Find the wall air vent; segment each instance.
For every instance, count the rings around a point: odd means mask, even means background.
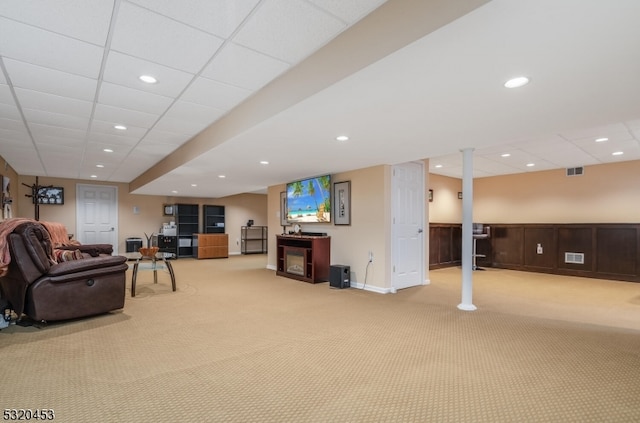
[[[569,168],[566,169],[566,176],[580,176],[584,174],[584,169],[581,165],[581,167],[577,167]]]
[[[578,264],[584,264],[584,253],[565,252],[565,263]]]

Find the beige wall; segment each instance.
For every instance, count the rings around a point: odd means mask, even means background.
[[[126,252],[125,239],[131,237],[139,237],[144,239],[146,234],[158,232],[162,224],[176,219],[163,215],[162,205],[174,203],[225,205],[225,230],[229,237],[229,254],[240,254],[240,238],[241,228],[249,219],[253,219],[256,226],[267,225],[267,196],[263,194],[244,194],[215,199],[156,196],[129,194],[129,183],[114,183],[56,178],[40,177],[38,183],[42,185],[60,186],[64,188],[64,205],[41,205],[39,209],[40,213],[40,220],[61,222],[66,226],[69,233],[76,233],[76,184],[112,186],[118,187],[118,252]],[[35,176],[19,176],[17,185],[18,191],[13,200],[18,202],[20,213],[13,216],[34,218],[34,206],[26,194],[31,194],[31,189],[21,184],[34,185]],[[199,223],[202,230],[202,217]],[[134,206],[139,212],[134,213]]]
[[[302,224],[303,231],[316,232],[326,232],[331,238],[331,264],[350,265],[352,280],[361,284],[365,283],[365,273],[367,272],[368,252],[373,251],[375,261],[369,266],[366,283],[369,287],[390,288],[389,265],[388,258],[390,231],[389,220],[389,166],[377,166],[369,168],[336,174],[332,175],[332,183],[351,180],[351,225],[336,225],[332,223]],[[285,185],[268,187],[269,233],[275,235],[269,237],[269,249],[268,266],[271,270],[276,268],[276,243],[275,234],[282,233],[283,229],[280,225],[280,193],[285,190]]]
[[[583,176],[566,177],[564,169],[535,172],[495,177],[479,178],[474,181],[474,220],[495,223],[636,223],[640,221],[640,161],[624,162],[590,166],[585,167]]]
[[[427,202],[429,214],[429,222],[436,223],[461,223],[462,219],[462,201],[458,197],[458,192],[462,192],[462,181],[461,179],[433,174],[428,174],[428,188],[433,190],[433,202]]]

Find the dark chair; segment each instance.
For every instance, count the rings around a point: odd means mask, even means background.
[[[122,256],[101,255],[97,257],[90,257],[81,254],[74,260],[57,262],[49,234],[43,225],[35,221],[18,224],[6,237],[5,248],[9,248],[10,259],[6,273],[0,280],[0,287],[3,298],[7,299],[20,319],[24,314],[37,321],[49,321],[70,319],[100,314],[123,308],[125,296],[125,276],[127,268],[126,258]]]
[[[473,223],[472,231],[473,241],[473,270],[485,270],[477,266],[477,257],[485,258],[486,256],[482,254],[477,254],[477,240],[487,239],[490,238],[490,227],[480,223]]]

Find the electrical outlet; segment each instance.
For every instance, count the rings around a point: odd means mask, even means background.
[[[372,263],[373,261],[373,252],[371,251],[368,252],[369,258],[369,262]]]
[[[543,248],[541,244],[539,242],[537,245],[537,254],[543,254]]]

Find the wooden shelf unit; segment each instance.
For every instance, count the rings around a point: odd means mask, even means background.
[[[199,233],[192,236],[193,256],[198,259],[217,258],[228,258],[228,234],[207,234]]]
[[[277,275],[311,283],[323,282],[328,281],[329,277],[330,261],[330,242],[331,240],[329,236],[315,236],[277,235]]]
[[[241,254],[262,254],[267,253],[268,239],[267,235],[268,231],[267,226],[241,226]]]

